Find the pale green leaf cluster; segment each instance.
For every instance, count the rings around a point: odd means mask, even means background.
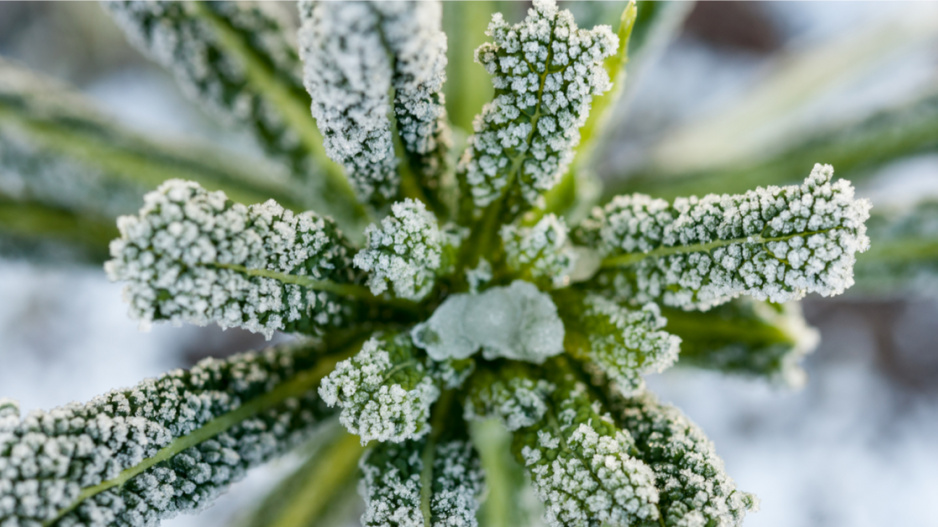
[[[480,420],[488,418],[496,418],[510,431],[533,425],[539,422],[547,411],[547,398],[555,387],[545,379],[535,377],[527,365],[515,362],[511,362],[492,368],[483,369],[473,376],[464,405],[464,412],[466,420]]]

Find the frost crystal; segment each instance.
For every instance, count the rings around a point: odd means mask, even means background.
[[[140,526],[200,508],[245,475],[245,471],[306,440],[319,423],[332,414],[310,388],[300,397],[277,396],[277,387],[296,378],[299,373],[314,368],[321,357],[308,348],[293,347],[236,356],[225,360],[207,359],[188,371],[178,370],[128,389],[113,391],[86,404],[72,404],[52,410],[32,412],[20,422],[15,406],[0,399],[0,525],[30,527],[53,524],[103,527],[114,525]],[[139,467],[164,449],[173,447],[181,437],[215,426],[219,426],[201,441],[147,468]],[[224,427],[215,420],[245,408],[265,397],[269,403]],[[122,484],[92,490],[135,466],[141,471]]]
[[[530,473],[537,495],[545,503],[547,523],[552,527],[599,525],[636,525],[654,522],[658,517],[656,505],[659,498],[652,469],[631,455],[636,446],[629,433],[616,427],[611,418],[588,392],[587,386],[572,379],[570,374],[557,373],[557,379],[549,378],[558,385],[552,396],[551,418],[548,425],[525,428],[515,433],[513,450]]]
[[[623,401],[621,411],[621,422],[631,432],[640,453],[639,457],[653,469],[660,497],[659,508],[665,525],[731,527],[740,525],[747,510],[758,510],[758,501],[755,496],[736,490],[735,483],[725,472],[723,461],[717,456],[712,443],[698,427],[672,406],[659,403],[651,394],[647,394]]]
[[[312,113],[323,133],[326,151],[331,158],[345,167],[360,199],[380,205],[398,196],[401,182],[398,173],[394,134],[398,133],[411,163],[422,176],[437,172],[441,168],[449,141],[441,90],[445,80],[446,39],[441,30],[441,7],[438,2],[303,2],[300,9],[303,20],[300,36],[301,53],[304,61],[304,83],[313,100]],[[396,116],[396,128],[390,119]]]
[[[400,444],[384,443],[375,446],[360,462],[363,475],[360,492],[365,501],[366,509],[361,521],[365,527],[423,527],[427,525],[453,527],[477,527],[476,513],[484,487],[483,476],[478,454],[468,441],[452,440],[439,443],[417,440]],[[423,489],[422,475],[425,459],[432,459],[432,469],[429,482],[433,489]],[[424,491],[429,499],[428,507],[423,507]],[[424,509],[430,513],[430,518],[424,518]],[[433,449],[427,458],[427,448]]]
[[[515,225],[504,225],[500,232],[506,253],[508,267],[524,278],[529,279],[545,287],[554,288],[564,287],[570,284],[570,275],[573,271],[576,260],[576,255],[568,244],[567,227],[563,219],[549,213],[532,227],[523,227]]]
[[[259,67],[251,61],[262,62],[286,88],[302,93],[302,85],[298,75],[300,69],[295,42],[289,39],[291,24],[283,12],[264,2],[218,2],[121,1],[105,2],[104,6],[135,46],[172,72],[185,94],[224,122],[234,122],[249,128],[268,153],[287,161],[299,175],[313,173],[315,167],[309,162],[307,150],[275,99],[252,86],[252,68]],[[236,32],[254,57],[242,56],[232,51],[224,32]]]
[[[583,223],[579,238],[605,256],[598,281],[601,286],[612,285],[620,295],[638,304],[660,299],[665,305],[691,309],[707,309],[743,294],[774,302],[797,300],[810,291],[827,296],[839,294],[852,285],[855,254],[870,247],[864,223],[869,216],[870,202],[854,199],[854,189],[846,180],[831,182],[833,170],[829,165],[816,165],[810,176],[799,186],[759,188],[740,195],[714,195],[678,199],[672,204],[643,195],[620,196],[604,207],[595,209],[591,218]]]
[[[412,332],[414,343],[425,350],[430,357],[437,361],[467,358],[482,348],[484,358],[493,359],[499,357],[537,363],[563,351],[564,326],[557,314],[557,309],[548,295],[539,291],[533,284],[519,280],[506,287],[495,287],[478,294],[457,294],[449,296],[437,309],[429,320],[416,326]]]
[[[520,205],[518,198],[533,205],[541,193],[553,187],[565,171],[573,157],[573,150],[579,142],[579,128],[585,123],[593,96],[607,91],[611,84],[602,61],[616,52],[619,40],[606,25],[590,30],[578,29],[569,11],[559,10],[553,0],[536,0],[526,19],[517,25],[509,25],[498,13],[494,15],[486,33],[495,42],[483,44],[476,52],[476,59],[492,77],[496,93],[494,100],[486,105],[473,124],[475,134],[469,140],[469,147],[460,163],[460,172],[469,186],[476,207],[485,207],[510,191],[514,206]]]
[[[240,327],[270,336],[277,330],[315,333],[326,327],[341,324],[354,314],[355,308],[350,301],[325,290],[357,280],[351,268],[350,247],[330,219],[319,217],[310,212],[295,214],[272,201],[248,207],[228,200],[223,192],[209,192],[192,182],[171,180],[145,196],[145,204],[138,216],[123,216],[117,221],[122,236],[111,243],[112,258],[105,267],[111,280],[128,282],[124,292],[131,305],[131,314],[142,321],[165,320],[203,325],[216,321],[222,328]]]
[[[496,417],[511,431],[533,425],[541,420],[547,411],[547,398],[554,388],[552,384],[543,379],[537,378],[528,370],[526,365],[515,362],[510,362],[491,369],[481,370],[473,376],[464,408],[464,417],[468,420],[475,420]]]
[[[383,219],[380,224],[373,224],[366,229],[367,246],[354,257],[355,266],[369,273],[368,284],[373,294],[377,295],[386,291],[390,282],[397,297],[417,301],[421,300],[432,291],[437,275],[449,268],[453,253],[461,240],[460,234],[447,231],[441,231],[434,216],[421,201],[407,199],[392,205],[391,214]]]
[[[410,439],[420,438],[429,431],[428,421],[431,406],[440,394],[440,390],[418,357],[406,334],[382,339],[374,337],[365,342],[360,352],[353,358],[340,362],[332,373],[322,381],[319,391],[322,398],[329,406],[341,406],[340,422],[352,433],[360,436],[363,444],[373,439],[398,443]]]
[[[633,393],[645,385],[641,374],[662,372],[677,361],[681,339],[663,330],[666,322],[656,304],[650,303],[636,310],[628,309],[597,295],[589,295],[582,299],[572,298],[573,295],[566,295],[557,303],[563,307],[561,313],[566,322],[568,338],[568,348],[578,357],[587,360],[589,368],[603,374],[624,393]]]

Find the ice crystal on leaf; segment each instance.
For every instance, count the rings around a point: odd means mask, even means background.
[[[532,227],[525,227],[512,224],[503,226],[500,233],[505,248],[508,267],[523,277],[544,287],[550,288],[563,287],[569,284],[576,260],[576,255],[568,244],[567,227],[563,219],[549,213]]]
[[[546,422],[519,430],[514,437],[513,450],[528,471],[538,495],[545,505],[547,523],[553,527],[590,525],[595,524],[628,525],[654,522],[658,517],[657,503],[659,499],[653,472],[649,466],[634,457],[635,443],[629,432],[616,426],[610,414],[604,410],[585,384],[575,379],[570,373],[555,372],[547,378],[557,386],[551,394]]]
[[[439,174],[449,142],[441,91],[445,78],[446,56],[446,37],[440,30],[441,6],[436,2],[393,2],[303,2],[300,10],[304,21],[300,33],[306,87],[313,99],[312,112],[324,136],[326,151],[332,159],[345,167],[360,199],[381,205],[399,196],[402,182],[397,169],[400,161],[395,150],[395,134],[399,134],[407,157],[404,161],[413,167],[424,182]]]
[[[579,142],[579,128],[586,122],[592,97],[610,89],[611,83],[603,64],[604,59],[614,54],[619,44],[618,39],[608,26],[599,26],[591,30],[578,29],[569,10],[559,10],[553,1],[536,0],[523,23],[511,25],[499,14],[494,15],[486,33],[494,40],[477,49],[476,58],[491,76],[496,93],[492,102],[488,103],[473,124],[474,132],[460,165],[460,170],[476,207],[485,207],[509,192],[513,207],[536,204],[540,194],[555,185],[572,160],[575,148]]]
[[[198,508],[244,476],[246,470],[302,442],[330,412],[313,390],[285,391],[285,386],[312,387],[329,369],[311,348],[288,347],[236,356],[226,360],[207,359],[188,371],[177,370],[127,390],[116,390],[84,404],[71,404],[49,411],[35,411],[19,420],[15,406],[0,399],[0,525],[35,527],[43,525],[151,525],[164,518]],[[148,465],[161,452],[165,460]],[[201,441],[188,440],[200,434]]]
[[[589,295],[584,298],[578,298],[574,295],[564,295],[560,305],[564,306],[562,312],[568,329],[566,342],[568,350],[572,355],[587,360],[587,369],[604,375],[625,393],[631,393],[643,387],[642,373],[659,373],[669,367],[677,360],[681,339],[662,330],[666,324],[659,307],[651,302],[638,309],[629,309],[597,295]]]
[[[818,342],[793,302],[809,293],[834,296],[852,285],[855,254],[867,249],[868,202],[856,199],[850,182],[832,180],[832,167],[818,164],[803,184],[665,201],[636,193],[601,201],[586,183],[603,120],[595,109],[615,106],[609,75],[622,80],[632,25],[647,24],[628,3],[616,35],[605,25],[586,31],[551,0],[535,0],[524,21],[512,25],[497,13],[475,58],[494,81],[495,95],[476,118],[457,167],[449,161],[449,130],[442,92],[448,58],[439,2],[300,2],[297,41],[275,6],[226,2],[120,2],[106,6],[133,41],[172,70],[191,96],[251,131],[272,157],[261,170],[195,156],[133,137],[90,112],[62,87],[50,88],[0,60],[0,216],[25,217],[16,229],[62,228],[63,218],[127,211],[128,197],[151,188],[138,214],[120,217],[105,271],[123,284],[131,315],[145,324],[155,321],[244,328],[271,337],[278,331],[313,337],[287,347],[205,362],[83,403],[20,417],[16,403],[0,398],[0,527],[144,525],[203,506],[252,467],[311,438],[331,443],[284,484],[295,489],[271,499],[293,524],[329,524],[335,500],[348,500],[358,466],[366,527],[476,527],[480,518],[521,525],[517,515],[496,519],[521,496],[537,494],[550,527],[641,526],[732,527],[757,505],[753,495],[737,490],[701,429],[645,391],[643,376],[679,364],[797,384],[805,378],[796,362]],[[935,237],[927,207],[895,225],[892,255]],[[910,263],[903,274],[934,273],[933,264]],[[587,150],[570,169],[582,128]],[[484,509],[485,466],[493,493]],[[339,423],[320,434],[311,433],[325,420]],[[881,273],[894,259],[867,268]],[[8,230],[0,221],[0,253]]]
[[[485,358],[492,359],[500,357],[538,363],[543,362],[547,358],[562,352],[564,328],[550,297],[528,282],[518,280],[506,287],[494,287],[478,294],[464,294],[452,295],[438,308],[427,322],[417,325],[412,333],[416,345],[425,349],[431,358],[438,361],[452,358],[459,359],[469,357],[481,349]]]
[[[124,291],[131,304],[131,315],[143,321],[165,320],[203,325],[214,322],[223,327],[240,327],[270,336],[277,330],[317,333],[326,327],[342,324],[356,311],[351,302],[329,291],[336,284],[347,284],[357,280],[351,264],[350,247],[332,221],[309,212],[296,214],[270,201],[263,204],[247,206],[229,201],[223,192],[208,192],[195,183],[171,180],[147,195],[139,215],[121,217],[117,223],[122,236],[111,244],[112,259],[105,265],[110,279],[128,282]]]
[[[811,292],[827,296],[839,294],[852,285],[855,254],[870,247],[864,223],[869,216],[870,202],[854,199],[854,188],[844,179],[832,183],[833,169],[828,165],[817,165],[801,186],[759,188],[741,195],[714,195],[676,199],[673,204],[643,195],[619,196],[604,207],[596,209],[590,219],[582,224],[579,239],[599,251],[604,258],[598,282],[614,287],[619,295],[638,304],[658,300],[667,305],[689,309],[707,309],[743,294],[775,302],[796,300]]]
[[[357,355],[338,364],[335,370],[321,384],[319,392],[323,400],[331,406],[341,406],[340,422],[351,432],[360,436],[363,443],[375,439],[382,441],[400,442],[421,437],[429,431],[428,423],[430,407],[440,394],[439,389],[406,336],[382,338],[373,337],[367,341]]]
[[[453,439],[439,442],[424,440],[412,440],[401,444],[381,443],[369,451],[361,462],[363,477],[360,491],[365,501],[366,511],[362,517],[362,524],[366,527],[398,526],[403,527],[422,527],[426,525],[460,527],[477,527],[476,512],[484,489],[483,476],[478,456],[471,444],[464,440]],[[429,478],[423,478],[428,470]]]
[[[732,527],[740,524],[747,511],[759,509],[755,496],[737,490],[733,481],[725,472],[723,461],[717,456],[712,442],[704,436],[703,432],[674,407],[660,403],[650,394],[645,393],[640,396],[620,401],[618,406],[621,424],[632,433],[639,457],[653,469],[659,494],[659,509],[665,526],[709,526]]]
[[[409,199],[392,205],[391,214],[383,219],[379,225],[371,225],[366,230],[366,247],[354,257],[354,265],[369,274],[368,285],[375,295],[383,293],[390,283],[397,297],[412,300],[421,300],[429,294],[435,284],[437,275],[448,271],[453,258],[453,253],[461,241],[460,232],[440,229],[436,218],[422,202]]]

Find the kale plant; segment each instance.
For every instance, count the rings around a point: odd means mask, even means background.
[[[890,151],[868,149],[861,137],[828,135],[744,175],[759,185],[725,194],[669,196],[664,187],[718,181],[711,174],[682,179],[640,175],[621,184],[652,193],[600,193],[592,167],[613,110],[623,97],[629,53],[639,60],[686,9],[676,5],[625,5],[616,30],[606,25],[585,29],[551,0],[539,0],[515,23],[495,12],[471,69],[448,68],[476,37],[464,30],[443,33],[443,6],[435,2],[300,2],[298,20],[279,5],[224,2],[114,2],[104,6],[136,46],[169,69],[187,94],[226,124],[249,131],[269,159],[250,163],[207,147],[164,143],[120,129],[67,89],[4,61],[0,65],[0,211],[21,221],[3,224],[0,247],[5,255],[101,262],[111,280],[122,282],[131,315],[145,326],[159,321],[240,328],[270,337],[281,331],[298,336],[271,349],[215,359],[77,404],[20,416],[16,402],[0,399],[0,527],[146,525],[203,507],[251,468],[291,450],[313,451],[308,461],[261,505],[247,524],[280,526],[327,525],[358,482],[365,526],[522,526],[544,519],[549,526],[732,526],[758,505],[755,495],[738,489],[700,427],[646,390],[644,376],[679,364],[751,376],[794,387],[805,380],[797,361],[818,342],[796,303],[806,295],[837,296],[853,285],[856,256],[870,248],[866,225],[871,207],[827,164],[802,164],[807,155],[872,163],[934,139],[914,137]],[[925,212],[870,223],[907,248],[934,236]],[[934,260],[882,258],[857,267],[869,280],[934,272]],[[467,78],[487,74],[495,91],[470,123],[478,85]],[[446,5],[458,26],[484,6]],[[444,85],[449,70],[461,76],[456,86]]]

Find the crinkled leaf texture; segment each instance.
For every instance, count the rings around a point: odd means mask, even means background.
[[[0,401],[0,525],[17,527],[66,526],[154,525],[161,519],[201,507],[245,475],[245,471],[301,443],[332,413],[316,393],[316,385],[334,366],[338,358],[324,357],[311,345],[295,345],[235,356],[227,360],[206,359],[190,370],[177,370],[127,390],[116,390],[84,404],[71,404],[54,410],[32,412],[19,421],[15,404]]]

